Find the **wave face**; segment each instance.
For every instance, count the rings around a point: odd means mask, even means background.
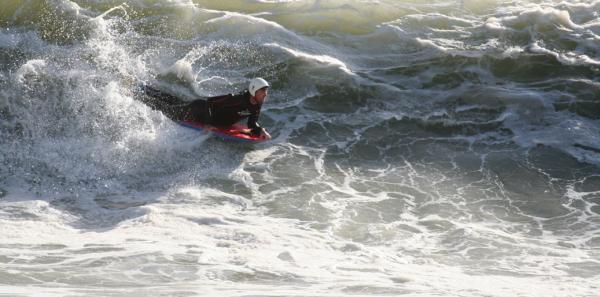
[[[133,293],[148,296],[330,296],[357,295],[462,296],[595,296],[598,292],[600,265],[600,1],[345,1],[260,1],[148,0],[126,1],[100,0],[3,0],[0,24],[0,294],[23,296],[129,296]],[[252,146],[227,143],[177,125],[140,102],[136,86],[143,81],[188,99],[239,91],[255,76],[262,76],[273,84],[260,120],[275,139]]]

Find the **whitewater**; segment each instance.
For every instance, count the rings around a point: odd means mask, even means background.
[[[283,1],[251,0],[212,1],[196,0],[3,0],[0,4],[0,296],[558,296],[599,296],[600,286],[600,0],[554,1],[291,0]],[[252,77],[263,77],[272,84],[259,121],[274,137],[271,141],[254,144],[234,144],[179,125],[141,102],[140,84],[148,84],[187,100],[242,91]]]

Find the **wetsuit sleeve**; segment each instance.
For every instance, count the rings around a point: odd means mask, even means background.
[[[247,126],[252,130],[252,135],[253,135],[257,136],[261,134],[262,130],[262,129],[259,123],[257,122],[260,115],[260,107],[258,107],[258,109],[252,112],[252,113],[248,118]]]

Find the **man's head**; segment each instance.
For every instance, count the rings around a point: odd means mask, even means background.
[[[268,91],[269,85],[267,81],[261,78],[255,78],[251,80],[249,85],[248,90],[250,94],[256,103],[261,104],[263,103],[267,95]]]

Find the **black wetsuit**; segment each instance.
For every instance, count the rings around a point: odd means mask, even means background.
[[[186,101],[148,86],[144,86],[143,90],[150,97],[142,98],[142,101],[154,109],[160,110],[168,117],[176,121],[196,121],[216,126],[229,126],[238,122],[243,119],[248,118],[247,125],[252,131],[252,135],[260,135],[262,129],[257,121],[260,115],[261,105],[250,103],[250,93],[246,90],[240,94],[234,95],[230,94],[221,96],[197,99],[192,101]]]

